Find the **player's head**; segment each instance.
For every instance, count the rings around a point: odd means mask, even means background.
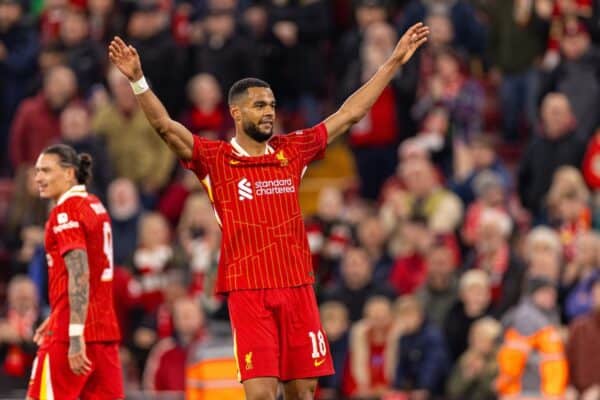
[[[275,119],[275,100],[274,95],[268,83],[256,78],[246,78],[235,82],[229,90],[228,101],[231,116],[234,120],[236,126],[236,130],[241,131],[257,142],[265,142],[273,135],[273,126]]]
[[[79,184],[85,184],[91,176],[92,157],[86,153],[79,154],[70,146],[63,144],[58,144],[46,148],[39,156],[36,162],[36,172],[35,179],[41,198],[48,198],[56,200],[73,186]]]

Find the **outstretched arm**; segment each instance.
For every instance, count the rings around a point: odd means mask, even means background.
[[[192,158],[193,146],[193,135],[188,129],[176,121],[172,120],[164,106],[152,91],[149,89],[139,94],[136,97],[149,122],[162,139],[181,160],[189,160]],[[126,44],[121,38],[115,37],[111,42],[109,46],[109,57],[112,63],[132,82],[138,82],[143,76],[139,55],[134,47]]]
[[[341,134],[347,132],[350,127],[362,119],[367,113],[385,88],[393,78],[400,67],[408,61],[419,47],[426,42],[430,29],[421,23],[417,23],[407,30],[400,39],[392,54],[388,59],[378,70],[373,77],[349,97],[335,113],[330,116],[324,121],[328,132],[328,143]]]

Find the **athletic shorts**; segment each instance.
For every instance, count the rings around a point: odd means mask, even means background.
[[[92,371],[85,375],[76,375],[71,371],[68,360],[69,343],[56,341],[42,346],[38,351],[34,362],[30,381],[27,396],[38,400],[107,400],[124,399],[122,376],[119,354],[119,345],[115,342],[102,342],[86,343],[86,354],[92,365]]]
[[[314,291],[311,285],[305,285],[300,287],[233,291],[229,293],[228,304],[234,339],[235,353],[238,370],[238,380],[243,381],[259,377],[275,377],[282,381],[331,375],[334,370],[328,342],[321,325]]]

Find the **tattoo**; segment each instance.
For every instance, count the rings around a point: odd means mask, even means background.
[[[70,312],[70,324],[85,324],[87,313],[89,297],[89,269],[87,255],[86,251],[81,249],[76,249],[67,253],[64,258],[68,274],[68,292]]]
[[[77,354],[81,352],[82,350],[81,341],[81,337],[79,336],[71,336],[69,339],[69,352],[68,350],[69,355]]]

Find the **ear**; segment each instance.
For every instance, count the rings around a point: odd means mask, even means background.
[[[231,116],[235,122],[240,122],[242,117],[241,114],[241,110],[239,106],[237,105],[232,105],[231,107],[230,105],[229,111]]]
[[[70,180],[77,182],[76,173],[76,169],[73,167],[67,167],[69,168],[65,168],[65,171],[66,177],[69,181]]]

